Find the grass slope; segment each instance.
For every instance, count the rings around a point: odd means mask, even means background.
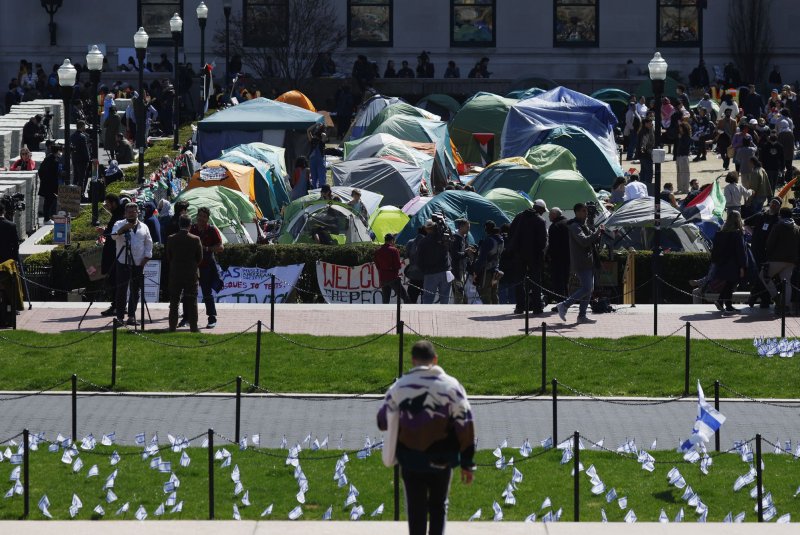
[[[254,380],[256,334],[238,336],[179,333],[144,333],[157,344],[121,329],[118,336],[117,391],[197,391],[241,376],[250,381]],[[623,349],[645,345],[653,339],[645,337],[585,340],[588,344],[618,351],[595,352],[553,337],[548,339],[547,377],[595,395],[672,396],[682,393],[684,376],[684,339],[673,337],[644,350],[627,352]],[[268,333],[262,337],[261,387],[280,392],[353,393],[377,391],[395,379],[398,367],[398,337],[389,335],[365,346],[346,351],[310,350]],[[470,338],[438,339],[441,344],[479,352],[465,353],[439,348],[440,364],[463,383],[470,394],[519,395],[537,392],[541,382],[541,339],[533,335],[503,350],[489,351],[514,339],[492,340]],[[101,333],[79,343],[61,348],[27,349],[0,338],[0,390],[40,390],[67,378],[73,373],[100,385],[110,386],[112,334]],[[744,393],[756,397],[797,397],[796,380],[800,359],[763,358],[731,353],[708,341],[692,341],[690,392],[694,393],[697,378],[708,388],[717,379]],[[56,346],[80,340],[86,333],[41,334],[21,331],[5,331],[1,336],[15,342],[40,346]],[[340,348],[355,345],[370,338],[319,337],[292,334],[291,341],[321,348]],[[410,367],[409,350],[416,337],[405,336],[404,368]],[[750,341],[724,341],[730,347],[753,352]],[[193,345],[191,349],[174,348],[164,344]]]
[[[44,446],[31,454],[31,519],[44,519],[36,504],[45,493],[51,501],[50,512],[55,519],[68,519],[73,492],[84,502],[77,519],[101,518],[92,511],[99,503],[105,510],[105,519],[131,519],[142,504],[152,521],[156,507],[167,499],[162,487],[170,475],[149,468],[149,460],[142,460],[138,447],[99,447],[93,452],[82,452],[83,468],[75,474],[70,466],[61,462],[61,452],[50,454]],[[663,507],[671,521],[683,506],[687,523],[699,517],[681,498],[684,491],[668,485],[666,473],[675,465],[709,509],[708,521],[721,521],[728,512],[745,512],[747,521],[756,521],[755,500],[748,497],[754,483],[734,494],[733,482],[750,468],[738,455],[728,454],[715,458],[708,476],[701,474],[698,465],[681,464],[681,455],[671,452],[651,452],[656,459],[667,463],[657,465],[653,474],[645,471],[635,462],[611,453],[583,450],[580,458],[586,468],[593,464],[608,489],[614,487],[619,497],[627,496],[628,509],[632,508],[640,521],[656,521]],[[482,508],[482,520],[491,520],[494,500],[502,506],[505,520],[522,520],[534,512],[540,519],[548,510],[540,507],[547,496],[551,499],[554,512],[563,507],[563,521],[572,521],[573,509],[572,463],[560,465],[561,451],[551,451],[525,462],[513,448],[502,453],[517,460],[516,467],[524,476],[515,493],[517,505],[505,505],[501,494],[512,478],[512,468],[479,467],[473,486],[467,486],[453,480],[449,513],[450,520],[465,520]],[[270,518],[284,520],[297,503],[295,496],[298,490],[292,467],[285,464],[286,450],[239,451],[235,446],[225,445],[232,455],[232,465],[221,469],[219,460],[214,463],[216,518],[231,520],[235,503],[244,519],[257,519],[268,505],[275,504]],[[332,506],[332,520],[348,520],[350,508],[344,507],[349,487],[338,488],[333,476],[339,451],[302,452],[300,465],[309,482],[302,520],[320,520],[328,507]],[[191,463],[186,469],[179,465],[180,454],[168,450],[160,453],[161,459],[171,461],[173,472],[181,479],[176,498],[184,502],[182,514],[164,514],[164,519],[204,519],[208,517],[208,472],[207,449],[189,448]],[[359,491],[358,502],[365,509],[365,520],[382,502],[386,508],[379,519],[392,520],[393,511],[392,470],[384,467],[377,451],[363,461],[352,454],[345,472],[348,479]],[[790,513],[796,518],[800,512],[797,500],[792,497],[800,479],[800,465],[788,455],[765,455],[764,489],[771,492],[779,515]],[[580,473],[580,508],[583,521],[600,521],[600,508],[604,508],[610,521],[621,521],[627,513],[615,502],[607,503],[604,495],[592,496],[587,475]],[[22,496],[0,501],[0,519],[21,518],[23,508]],[[239,467],[243,488],[249,491],[250,507],[241,506],[241,495],[235,496],[231,475],[234,465]],[[119,470],[113,490],[119,499],[108,505],[102,486],[115,467]],[[110,466],[109,456],[113,448],[125,455],[116,467]],[[480,451],[477,462],[491,465],[495,459],[489,451]],[[97,463],[100,477],[86,478],[89,467]],[[127,501],[131,510],[118,518],[114,513]],[[6,472],[13,467],[4,462]]]

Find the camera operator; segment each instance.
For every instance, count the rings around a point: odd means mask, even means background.
[[[116,295],[115,300],[117,320],[122,323],[126,310],[126,303],[128,316],[127,325],[136,326],[137,322],[135,317],[136,307],[139,300],[139,294],[143,281],[143,269],[152,256],[153,243],[147,226],[139,221],[139,206],[132,201],[125,205],[125,218],[116,222],[112,229],[112,237],[116,243],[116,253],[117,257],[115,267],[117,271],[116,282]],[[130,288],[129,297],[126,302],[129,286]]]
[[[485,238],[480,242],[478,254],[478,258],[472,268],[475,286],[479,289],[482,304],[499,304],[499,280],[503,277],[503,272],[499,270],[499,261],[504,248],[504,241],[500,234],[500,230],[492,220],[487,220],[484,226]]]
[[[470,229],[470,224],[468,220],[464,219],[458,219],[455,221],[456,231],[450,244],[450,260],[454,279],[452,284],[455,304],[467,304],[464,288],[468,264],[474,257],[476,250],[474,246],[467,246],[467,239]]]
[[[594,286],[594,271],[599,265],[599,259],[596,246],[600,241],[605,226],[601,225],[595,230],[591,225],[594,217],[590,218],[589,203],[576,203],[574,207],[575,218],[568,222],[571,272],[577,276],[580,284],[576,291],[565,300],[557,305],[558,314],[562,321],[566,321],[566,312],[570,305],[580,302],[577,323],[594,323],[596,320],[590,320],[586,315],[589,303]]]
[[[425,223],[424,228],[427,235],[419,242],[417,256],[420,269],[424,276],[423,285],[424,291],[422,298],[422,304],[433,304],[434,296],[438,293],[440,304],[448,304],[450,299],[451,283],[449,244],[452,237],[443,217],[434,213]]]
[[[0,204],[0,263],[10,260],[19,261],[19,237],[16,225],[10,220],[14,214],[14,207],[12,199],[5,195]]]
[[[36,114],[23,126],[22,137],[22,145],[27,146],[30,151],[40,151],[40,143],[46,139],[46,132],[42,122],[43,116],[40,114]]]
[[[327,140],[327,135],[325,132],[325,125],[322,123],[318,123],[308,128],[307,133],[308,139],[310,144],[309,161],[311,169],[311,179],[313,188],[321,188],[326,182],[326,173],[324,151]]]

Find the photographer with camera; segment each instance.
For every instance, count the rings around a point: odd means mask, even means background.
[[[433,304],[435,295],[438,293],[440,304],[448,304],[450,299],[451,284],[452,278],[449,249],[452,236],[442,214],[432,214],[431,218],[426,221],[424,227],[426,235],[419,243],[416,253],[420,270],[424,276],[423,283],[424,292],[422,298],[422,304]]]
[[[599,256],[595,247],[600,241],[605,226],[601,225],[596,229],[592,227],[594,216],[590,216],[589,203],[576,203],[574,207],[575,218],[568,222],[571,272],[577,276],[580,284],[576,291],[565,300],[557,305],[558,314],[562,321],[566,321],[566,312],[573,303],[580,302],[577,323],[594,323],[596,320],[590,320],[586,315],[589,303],[594,287],[594,270],[599,267]],[[594,204],[595,216],[597,208]]]
[[[483,304],[499,304],[499,280],[503,277],[503,272],[499,270],[499,262],[504,246],[503,239],[500,234],[500,230],[492,220],[487,220],[484,226],[486,237],[479,243],[478,257],[472,268],[472,272],[474,283],[479,292]]]
[[[19,237],[16,226],[11,219],[13,218],[15,209],[13,199],[7,195],[4,195],[0,204],[0,263],[10,260],[19,261]]]
[[[27,147],[31,151],[40,151],[40,143],[46,139],[46,131],[42,123],[43,117],[41,114],[36,114],[23,126],[22,135],[22,145]]]
[[[327,135],[325,131],[325,125],[322,123],[313,124],[307,131],[307,135],[310,143],[309,161],[311,168],[311,179],[313,188],[320,188],[326,184],[326,172],[324,152],[325,146],[327,142]]]
[[[476,252],[476,247],[467,245],[467,239],[470,229],[470,224],[468,220],[464,219],[458,219],[455,221],[456,231],[450,244],[450,260],[454,279],[452,285],[455,304],[467,304],[466,294],[464,288],[468,263],[473,260]]]

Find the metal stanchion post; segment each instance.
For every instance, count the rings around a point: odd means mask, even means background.
[[[117,355],[118,327],[118,322],[115,317],[112,321],[113,325],[112,332],[112,359],[111,382],[111,388],[114,389],[116,382]]]
[[[261,351],[261,342],[262,324],[261,320],[257,320],[256,347],[256,352],[255,371],[254,384],[257,388],[259,386],[260,378]]]
[[[401,306],[402,300],[399,294],[397,294],[396,297],[397,301],[396,306],[396,327],[399,332],[399,327],[401,320]]]
[[[141,298],[141,332],[145,332],[145,311],[146,307],[145,298],[145,281],[144,270],[142,273],[140,287],[139,289]]]
[[[717,411],[719,411],[719,393],[720,381],[715,379],[714,386],[714,406]],[[720,451],[720,432],[718,428],[715,432],[715,451],[718,452]]]
[[[541,363],[541,391],[543,394],[546,390],[547,362],[547,326],[546,322],[542,322],[541,345],[541,352],[542,356]]]
[[[526,336],[529,335],[529,321],[530,317],[529,306],[529,293],[527,278],[526,276],[523,280],[524,301],[525,313],[525,332]]]
[[[213,429],[208,429],[208,490],[209,520],[213,520],[215,516],[214,509],[214,450],[213,452],[214,444],[214,433]]]
[[[72,430],[72,441],[74,445],[77,440],[77,375],[73,374],[71,378],[71,394]]]
[[[271,301],[270,312],[270,330],[275,333],[275,287],[276,277],[273,273],[271,276],[271,290],[270,292],[271,296],[270,303]]]
[[[690,371],[690,365],[691,343],[690,338],[691,336],[690,331],[691,327],[690,322],[686,322],[685,327],[685,361],[684,386],[683,395],[688,397],[689,393]]]
[[[29,479],[30,459],[29,448],[30,450],[29,429],[23,429],[23,497],[24,509],[23,518],[28,518],[30,509],[30,488]]]
[[[557,435],[557,421],[557,385],[558,383],[557,379],[553,379],[551,384],[552,388],[552,436],[553,446],[556,447],[558,438]]]
[[[579,492],[580,458],[580,449],[579,445],[580,439],[580,435],[577,429],[574,433],[573,442],[573,489],[574,511],[574,522],[580,522]]]
[[[404,350],[404,322],[399,320],[397,329],[398,335],[398,373],[397,378],[401,377],[403,374]]]
[[[393,490],[394,508],[394,512],[393,517],[394,521],[400,521],[400,469],[399,464],[395,464],[393,472]]]
[[[241,376],[237,376],[236,381],[236,392],[235,415],[235,440],[238,444],[240,440],[240,427],[241,405],[241,392],[242,380]]]
[[[761,443],[762,439],[761,434],[756,434],[756,473],[757,495],[757,514],[758,522],[763,522],[763,489],[762,458],[762,452]]]
[[[786,279],[784,279],[781,291],[781,337],[785,339],[786,333],[786,310],[787,302],[786,304],[787,284],[788,284]]]

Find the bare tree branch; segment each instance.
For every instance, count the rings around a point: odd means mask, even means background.
[[[763,80],[772,56],[772,34],[769,16],[772,0],[730,0],[730,7],[728,15],[728,41],[733,59],[743,76],[745,81],[754,83]]]

